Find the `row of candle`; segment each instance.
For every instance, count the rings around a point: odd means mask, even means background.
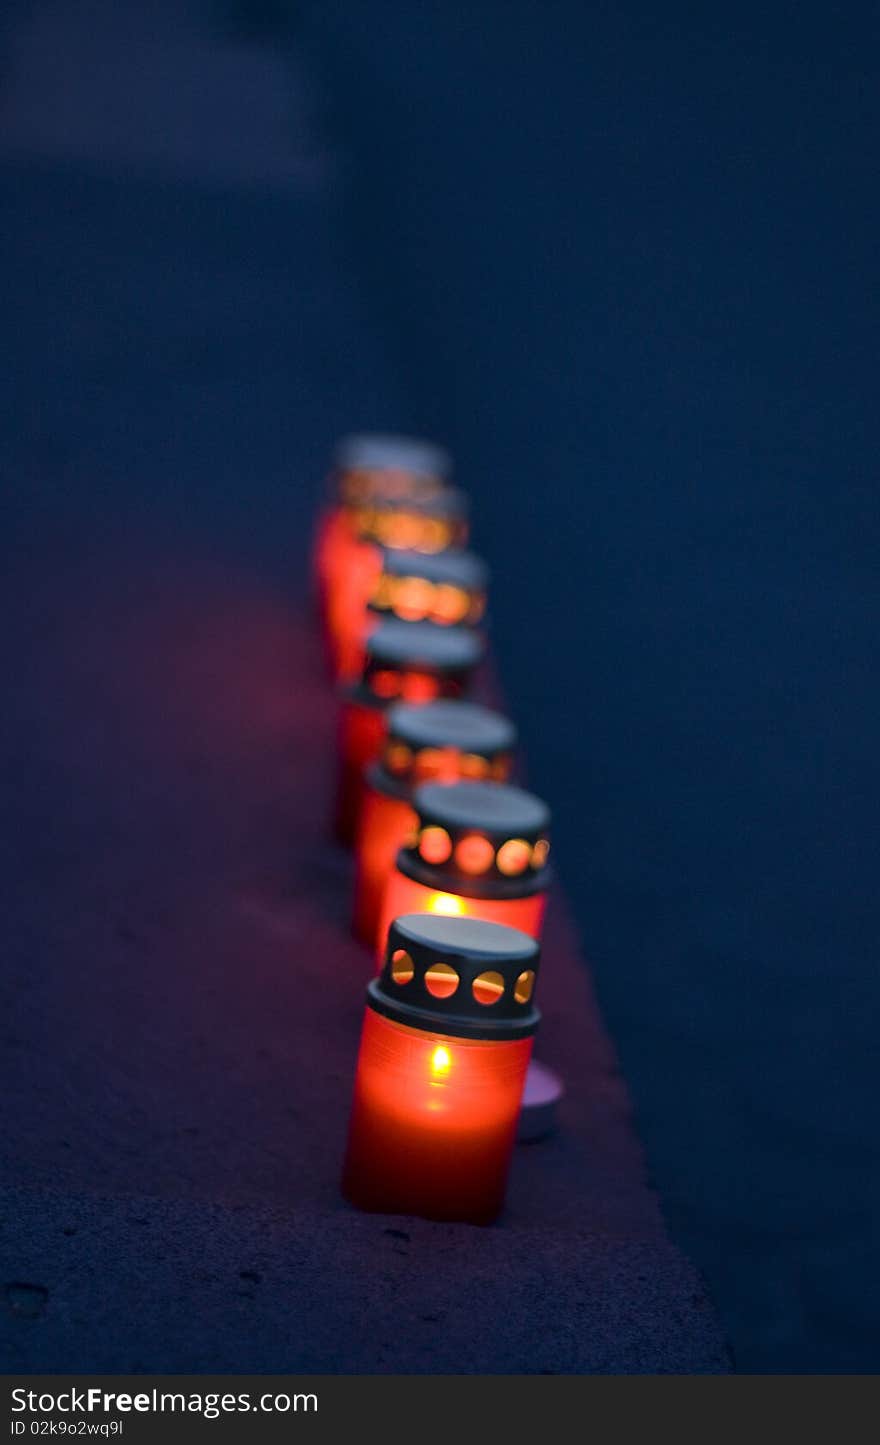
[[[315,577],[329,665],[340,690],[339,773],[334,823],[337,840],[356,851],[353,931],[377,956],[379,971],[368,989],[343,1181],[344,1193],[360,1208],[476,1222],[490,1222],[501,1207],[537,1021],[534,994],[549,872],[549,813],[542,801],[511,783],[517,734],[510,720],[473,700],[483,656],[488,570],[467,547],[468,499],[449,483],[450,459],[432,445],[396,437],[350,437],[337,451],[331,502],[321,519],[315,546]]]

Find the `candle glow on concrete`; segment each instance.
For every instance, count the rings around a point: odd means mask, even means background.
[[[388,710],[386,734],[381,756],[365,771],[363,797],[357,837],[353,925],[355,935],[371,947],[377,946],[383,893],[398,851],[417,822],[411,801],[414,788],[428,781],[450,784],[464,779],[506,781],[510,774],[516,731],[507,719],[473,703],[442,701],[420,707],[397,705]]]
[[[381,976],[369,984],[343,1176],[344,1195],[360,1209],[485,1224],[496,1218],[502,1207],[533,1035],[540,1018],[532,1002],[540,949],[531,937],[512,929],[467,920],[411,915],[394,920]]]
[[[365,771],[380,755],[386,734],[387,712],[392,704],[401,701],[420,706],[442,698],[460,698],[465,694],[482,653],[482,641],[477,633],[463,628],[439,628],[429,623],[404,623],[395,621],[382,623],[368,641],[363,672],[357,684],[347,687],[342,694],[339,728],[339,768],[335,822],[336,837],[347,846],[354,844],[363,797]]]
[[[416,912],[480,919],[517,928],[537,939],[541,936],[549,877],[549,810],[540,799],[506,783],[461,782],[443,788],[430,783],[417,788],[412,798],[417,824],[400,849],[387,882],[381,907],[377,951],[381,964],[389,925],[399,914]]]

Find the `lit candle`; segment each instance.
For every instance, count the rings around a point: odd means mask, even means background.
[[[320,612],[326,622],[328,603],[339,577],[343,576],[350,557],[357,552],[359,544],[354,522],[357,511],[379,496],[393,497],[428,496],[440,489],[452,473],[451,459],[445,451],[431,443],[401,436],[362,434],[343,439],[336,448],[331,479],[332,499],[320,518],[315,542],[314,565]]]
[[[365,772],[362,804],[357,837],[353,925],[356,936],[371,947],[377,946],[383,892],[398,852],[417,822],[411,800],[416,786],[429,781],[452,783],[465,779],[504,782],[510,775],[516,732],[509,720],[476,704],[460,701],[441,701],[421,707],[399,704],[388,710],[387,731],[381,755]]]
[[[389,925],[399,914],[419,912],[481,919],[518,928],[537,939],[541,935],[549,877],[549,810],[540,799],[508,783],[460,782],[446,787],[428,783],[417,788],[412,799],[417,824],[399,851],[383,897],[378,940],[380,964]]]
[[[368,604],[381,576],[383,552],[407,551],[426,558],[441,554],[448,549],[459,549],[467,536],[468,501],[464,493],[451,487],[443,487],[425,496],[400,496],[375,495],[367,502],[349,509],[354,543],[347,552],[344,565],[328,593],[328,625],[333,663],[337,676],[343,676],[354,664],[351,654],[352,647],[362,640]]]
[[[422,706],[439,698],[462,697],[483,651],[480,635],[465,628],[442,628],[430,623],[406,623],[394,621],[382,623],[368,641],[363,674],[357,683],[344,689],[340,714],[339,767],[335,830],[338,840],[349,846],[354,842],[362,798],[364,771],[380,755],[385,736],[388,708],[399,700]]]
[[[484,616],[488,583],[488,570],[482,559],[470,552],[455,548],[432,554],[385,547],[364,571],[363,583],[364,605],[358,613],[356,600],[339,622],[336,635],[336,657],[339,678],[355,677],[361,669],[366,638],[380,620],[394,618],[405,621],[429,621],[441,626],[477,626]]]
[[[528,1062],[539,1015],[532,1002],[540,952],[535,940],[517,930],[473,920],[450,919],[421,914],[397,918],[391,926],[382,974],[370,984],[356,1075],[342,1189],[349,1200],[361,1209],[483,1224],[493,1221],[502,1207]]]

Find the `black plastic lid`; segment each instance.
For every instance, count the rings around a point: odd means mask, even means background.
[[[472,551],[454,548],[438,554],[427,555],[409,550],[383,549],[382,562],[382,573],[397,578],[414,576],[438,583],[446,583],[464,588],[470,591],[486,591],[489,579],[488,568],[484,560]]]
[[[488,575],[486,564],[475,554],[455,547],[434,554],[408,550],[383,549],[381,569],[368,605],[371,612],[384,616],[395,616],[403,620],[430,620],[442,625],[476,625],[482,618],[485,610]]]
[[[510,784],[465,781],[443,786],[431,783],[417,787],[412,800],[418,819],[416,830],[398,854],[397,867],[407,876],[434,889],[477,898],[519,898],[545,890],[549,883],[548,869],[550,812],[545,803],[534,795]]]
[[[349,500],[349,515],[354,533],[362,539],[392,550],[410,550],[428,555],[463,546],[467,539],[469,506],[467,495],[462,491],[444,484],[431,489],[379,488],[361,500]]]
[[[386,744],[378,766],[379,786],[400,796],[407,796],[415,785],[432,781],[451,782],[464,778],[502,782],[509,778],[516,741],[516,728],[506,717],[474,703],[451,700],[442,700],[422,706],[395,704],[388,713]]]
[[[472,673],[482,657],[483,641],[479,634],[466,628],[440,626],[427,622],[421,623],[390,620],[381,623],[367,640],[363,676],[351,692],[354,697],[383,707],[398,701],[407,701],[417,704],[432,702],[440,697],[459,697],[465,692]]]
[[[541,1016],[532,1002],[541,953],[538,943],[520,930],[484,921],[418,913],[400,916],[391,923],[382,972],[367,988],[367,1003],[374,1011],[413,1028],[463,1038],[506,1040],[528,1037],[535,1032]]]
[[[452,459],[447,451],[430,441],[402,435],[363,433],[345,437],[338,443],[334,453],[334,464],[339,470],[396,471],[426,478],[447,479],[452,473]]]
[[[461,489],[450,485],[443,485],[438,491],[403,498],[384,494],[377,496],[373,504],[373,509],[380,513],[394,514],[403,511],[411,511],[425,516],[467,520],[470,510],[470,501],[467,493]],[[406,550],[401,547],[394,550]]]
[[[388,719],[389,736],[414,748],[451,746],[462,752],[472,752],[488,759],[502,752],[510,752],[516,745],[517,738],[515,725],[504,715],[472,702],[440,701],[422,708],[401,704],[392,709]]]
[[[449,454],[432,443],[404,436],[361,434],[342,439],[334,454],[333,481],[337,500],[348,509],[356,527],[360,526],[360,513],[383,498],[398,505],[411,500],[438,495],[444,491],[452,472],[452,462]]]

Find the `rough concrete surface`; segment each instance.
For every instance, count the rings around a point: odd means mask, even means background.
[[[627,1119],[627,1103],[559,897],[555,897],[545,956],[540,1053],[565,1073],[569,1088],[558,1138],[518,1149],[504,1223],[488,1230],[356,1215],[338,1197],[337,1182],[363,994],[372,960],[346,933],[350,862],[326,841],[334,709],[311,630],[284,597],[227,569],[150,565],[133,556],[108,579],[64,576],[64,619],[32,672],[16,750],[4,1015],[7,1073],[3,1135],[4,1194],[0,1276],[7,1288],[1,1331],[11,1368],[377,1371],[706,1371],[726,1368],[717,1322],[693,1270],[669,1243]]]

